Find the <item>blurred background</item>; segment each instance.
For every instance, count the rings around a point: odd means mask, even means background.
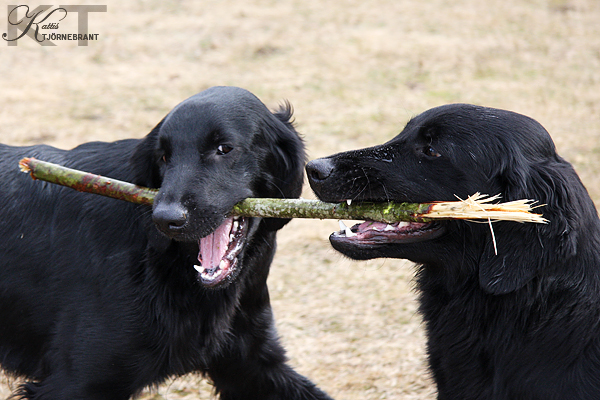
[[[76,5],[107,5],[107,12],[88,13],[88,32],[99,36],[87,46],[78,46],[76,41],[53,41],[57,46],[41,46],[25,35],[15,47],[0,39],[0,141],[13,145],[48,144],[67,149],[86,141],[143,137],[174,105],[202,90],[215,85],[233,85],[249,89],[273,110],[286,98],[294,105],[297,128],[304,135],[310,159],[345,150],[378,144],[395,136],[412,116],[432,107],[457,101],[507,109],[533,117],[549,130],[562,156],[573,163],[597,205],[600,199],[600,1],[594,0],[429,0],[266,0],[138,1],[77,0]],[[435,391],[426,369],[423,332],[412,289],[413,264],[398,259],[351,262],[333,251],[326,240],[330,232],[338,229],[335,221],[293,221],[280,232],[278,251],[269,282],[278,329],[293,366],[337,399],[435,399]],[[143,399],[210,399],[211,385],[194,375],[175,379],[142,394]],[[77,33],[77,19],[71,15],[61,21],[56,33]],[[8,6],[16,1],[0,1],[0,33],[8,32]],[[6,398],[19,380],[0,376],[0,397]],[[307,187],[303,197],[314,197]],[[39,3],[25,3],[33,10]]]

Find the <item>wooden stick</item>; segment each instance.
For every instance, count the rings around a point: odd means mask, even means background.
[[[233,207],[232,215],[271,218],[302,218],[367,220],[390,223],[402,221],[417,222],[427,222],[438,219],[499,220],[522,222],[548,223],[540,214],[531,213],[534,202],[530,200],[522,200],[499,204],[492,204],[499,196],[488,197],[477,193],[467,199],[452,202],[412,203],[371,203],[367,202],[341,203],[327,203],[316,200],[295,199],[248,198]],[[79,191],[98,194],[139,204],[151,205],[158,190],[146,188],[129,183],[64,167],[32,158],[24,158],[19,163],[21,170],[30,174],[33,179],[38,179],[66,186]]]
[[[22,172],[29,173],[34,180],[37,179],[69,187],[78,191],[103,195],[109,197],[119,199],[138,204],[153,204],[154,198],[159,191],[156,189],[152,189],[139,186],[126,182],[97,175],[65,167],[33,158],[24,158],[18,163]]]

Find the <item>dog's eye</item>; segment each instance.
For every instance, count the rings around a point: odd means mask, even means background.
[[[223,155],[229,153],[234,148],[228,145],[219,145],[217,148],[217,155]]]
[[[441,154],[435,150],[432,146],[426,146],[423,150],[424,154],[431,157],[438,158],[436,157],[441,157]]]

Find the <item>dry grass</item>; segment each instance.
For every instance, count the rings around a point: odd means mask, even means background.
[[[200,90],[215,85],[234,85],[248,88],[273,108],[285,97],[294,104],[299,130],[304,134],[311,159],[347,149],[376,144],[395,136],[409,117],[434,106],[452,102],[465,102],[509,109],[534,117],[550,131],[561,154],[574,164],[597,204],[600,198],[600,3],[596,0],[460,0],[454,2],[410,0],[334,0],[162,1],[154,0],[110,1],[90,2],[108,4],[108,13],[90,14],[90,33],[100,33],[99,40],[86,48],[63,42],[50,49],[22,39],[17,47],[8,47],[0,40],[0,132],[2,142],[18,145],[46,142],[66,149],[84,141],[141,137],[177,103]],[[424,365],[423,334],[411,287],[412,265],[400,260],[378,260],[366,263],[348,262],[329,248],[326,238],[337,226],[336,222],[294,221],[280,233],[280,247],[269,279],[278,328],[294,365],[337,399],[433,399],[434,393]],[[143,399],[175,399],[210,398],[210,387],[194,376],[180,379],[143,395]],[[5,33],[6,5],[15,2],[3,0],[0,6],[0,31]],[[7,397],[9,388],[0,385],[0,396]]]

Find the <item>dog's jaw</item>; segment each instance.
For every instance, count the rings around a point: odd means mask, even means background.
[[[367,221],[360,224],[356,224],[351,228],[346,227],[343,223],[340,223],[340,231],[332,233],[329,238],[330,242],[335,249],[348,257],[361,260],[381,257],[381,251],[391,245],[398,246],[428,241],[438,238],[445,233],[445,228],[443,224],[437,223],[427,223],[401,222],[392,224],[388,224],[370,221]]]

